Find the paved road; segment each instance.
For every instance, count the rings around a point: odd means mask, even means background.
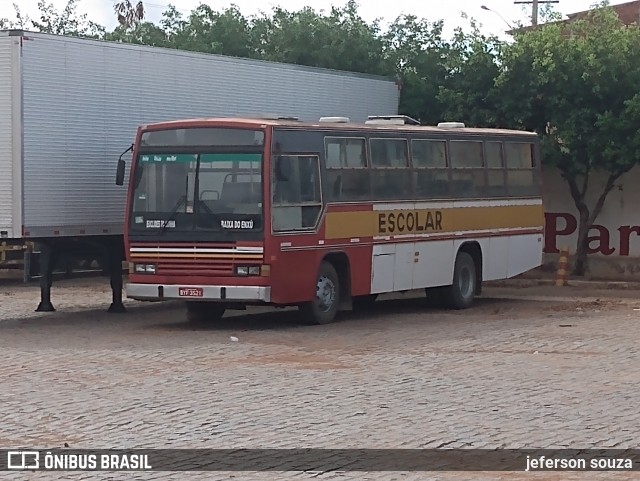
[[[334,325],[308,327],[297,324],[295,311],[265,310],[238,313],[216,325],[191,325],[186,322],[180,305],[128,303],[128,315],[106,315],[108,287],[96,280],[59,282],[54,292],[55,314],[34,314],[35,287],[0,285],[0,349],[2,353],[0,403],[4,413],[0,435],[0,446],[69,447],[158,448],[314,447],[325,448],[488,448],[637,447],[640,439],[639,395],[640,389],[640,302],[633,293],[615,299],[616,292],[591,292],[573,289],[488,289],[473,311],[453,312],[427,308],[419,298],[378,302],[373,313],[349,315]],[[138,474],[74,473],[65,476],[70,479],[303,479],[310,476],[285,473],[155,473]],[[327,473],[318,479],[522,479],[523,473],[446,473]],[[527,479],[638,479],[628,474],[526,473]],[[37,473],[37,479],[60,479],[59,475]],[[26,479],[23,474],[3,479]]]

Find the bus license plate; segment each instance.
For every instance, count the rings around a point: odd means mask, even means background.
[[[179,296],[182,297],[203,297],[203,288],[195,287],[180,287],[179,290]]]

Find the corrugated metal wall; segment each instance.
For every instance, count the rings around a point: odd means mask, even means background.
[[[0,37],[0,236],[12,237],[20,233],[12,233],[13,204],[12,200],[13,192],[12,184],[13,180],[12,135],[13,131],[12,126],[12,43],[14,39],[10,37]]]
[[[48,235],[56,228],[63,235],[76,235],[82,228],[86,234],[122,231],[125,188],[114,185],[116,161],[120,153],[133,142],[136,126],[144,123],[183,118],[246,115],[263,113],[297,116],[304,120],[316,120],[322,116],[347,116],[362,122],[368,115],[397,113],[399,92],[393,82],[385,79],[352,75],[325,70],[167,50],[33,34],[32,40],[25,41],[23,50],[24,92],[24,223],[31,236]]]

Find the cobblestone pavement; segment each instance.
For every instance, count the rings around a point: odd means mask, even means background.
[[[639,446],[640,422],[638,403],[640,388],[640,303],[636,292],[592,292],[574,288],[487,289],[473,310],[454,312],[427,308],[421,298],[379,301],[372,313],[346,314],[340,322],[326,326],[299,326],[295,311],[263,309],[235,313],[216,325],[187,324],[181,305],[127,302],[128,314],[108,315],[109,287],[102,278],[59,282],[54,287],[53,300],[57,313],[33,313],[38,298],[38,287],[0,283],[0,349],[2,353],[0,401],[3,413],[0,446],[52,448],[67,444],[72,448],[434,448],[631,448]],[[316,479],[390,480],[639,479],[638,473],[439,473],[325,473]],[[64,473],[64,479],[308,479],[310,473],[83,473]],[[63,479],[59,473],[2,473],[2,479]]]

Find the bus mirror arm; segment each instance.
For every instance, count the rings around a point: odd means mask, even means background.
[[[126,162],[121,158],[130,151],[133,151],[133,144],[125,150],[120,156],[118,160],[117,167],[116,178],[116,182],[115,180],[116,185],[121,186],[124,184],[125,173],[126,167]]]

